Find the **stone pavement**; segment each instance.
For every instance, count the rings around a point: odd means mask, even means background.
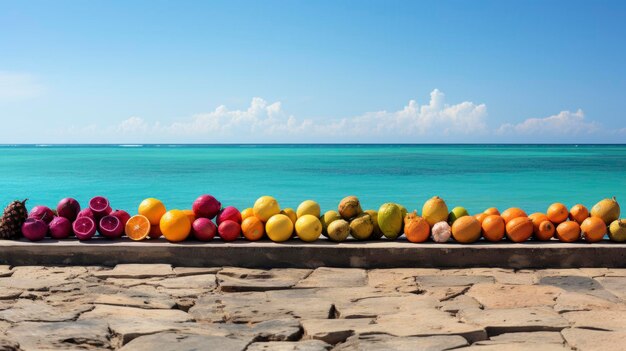
[[[111,267],[70,267],[0,266],[0,350],[65,350],[110,349],[133,350],[223,350],[227,351],[292,350],[312,351],[337,350],[626,350],[626,269],[587,268],[581,269],[512,270],[488,268],[453,269],[376,269],[370,270],[343,268],[293,269],[193,268],[158,264],[142,265],[130,264]]]

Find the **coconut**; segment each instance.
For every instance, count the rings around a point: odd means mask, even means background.
[[[350,233],[355,239],[362,240],[366,240],[370,237],[372,233],[374,228],[374,224],[372,219],[370,215],[366,213],[362,213],[350,222]]]
[[[441,221],[434,224],[431,230],[432,237],[434,242],[443,243],[448,242],[451,236],[451,228],[449,224],[445,221]]]
[[[620,207],[614,196],[612,199],[604,199],[602,200],[592,207],[590,213],[592,217],[598,217],[602,219],[606,225],[610,225],[610,223],[618,219],[620,214]]]
[[[612,222],[609,227],[609,236],[610,240],[617,242],[626,242],[626,219],[619,219]]]
[[[369,239],[371,240],[375,240],[380,239],[383,235],[382,231],[380,229],[378,222],[378,211],[374,210],[369,209],[371,210],[366,210],[365,213],[369,214],[372,219],[374,226],[374,228],[371,235]]]
[[[330,210],[326,212],[320,217],[320,221],[322,225],[322,234],[326,235],[328,231],[327,232],[328,225],[334,221],[342,218],[340,214],[336,211],[332,210]]]
[[[350,196],[343,198],[339,204],[338,209],[339,213],[343,219],[348,220],[357,216],[363,212],[361,207],[359,199],[355,196]]]
[[[333,221],[328,225],[327,230],[328,235],[329,239],[334,241],[339,242],[345,241],[350,233],[350,224],[346,221],[342,219],[338,219]]]

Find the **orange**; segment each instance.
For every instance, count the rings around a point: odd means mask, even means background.
[[[138,214],[146,217],[150,221],[151,225],[158,225],[162,216],[166,213],[166,209],[164,205],[160,200],[153,198],[147,198],[140,203],[138,210]]]
[[[589,210],[583,205],[582,204],[578,204],[573,206],[570,210],[569,217],[569,219],[578,222],[576,223],[582,224],[583,221],[590,216]]]
[[[252,208],[245,208],[241,213],[242,221],[249,217],[255,216]]]
[[[472,216],[464,216],[459,218],[453,223],[452,228],[452,235],[457,242],[462,243],[471,243],[476,241],[480,239],[481,231],[481,225],[477,219]]]
[[[546,219],[540,223],[536,231],[534,231],[534,235],[537,240],[543,241],[547,241],[553,238],[555,232],[555,228],[554,224],[550,221]]]
[[[482,225],[482,223],[486,217],[490,216],[489,215],[485,213],[480,213],[473,216],[476,218]]]
[[[149,233],[149,237],[152,239],[157,239],[161,237],[162,235],[162,233],[159,225],[152,225]]]
[[[504,236],[505,232],[505,223],[501,216],[497,215],[489,215],[481,222],[482,234],[486,240],[494,242],[501,241]]]
[[[517,217],[510,220],[506,225],[505,231],[508,239],[512,241],[517,243],[526,241],[532,236],[533,232],[533,225],[531,219],[527,217]]]
[[[425,241],[429,238],[430,232],[430,226],[427,221],[423,218],[418,216],[414,216],[405,222],[404,231],[406,237],[408,241],[416,243]]]
[[[148,236],[151,228],[149,220],[145,216],[141,215],[135,215],[128,220],[125,226],[125,233],[130,239],[135,240],[142,240]]]
[[[569,243],[578,241],[580,238],[580,226],[577,222],[573,221],[568,221],[562,223],[557,226],[556,231],[556,236],[560,241]]]
[[[581,225],[580,224],[583,239],[589,242],[597,242],[601,241],[604,237],[607,231],[607,226],[601,218],[595,217],[589,217],[583,221]]]
[[[494,207],[492,207],[485,210],[484,213],[490,215],[500,215],[500,213],[498,209]]]
[[[196,219],[195,214],[192,210],[186,209],[188,210],[182,210],[182,212],[186,214],[190,222],[191,224],[192,222],[192,225],[195,220]]]
[[[554,203],[548,208],[546,214],[549,220],[555,224],[559,224],[567,220],[569,213],[567,208],[564,204],[560,203]]]
[[[535,234],[538,232],[540,224],[545,221],[549,220],[547,216],[545,214],[537,212],[530,215],[527,217],[532,220],[533,226],[533,233]]]
[[[258,218],[254,216],[249,216],[242,221],[241,227],[243,234],[245,238],[251,241],[256,241],[262,238],[265,234],[265,230],[263,222]]]
[[[527,215],[522,209],[518,208],[509,208],[502,213],[501,216],[504,220],[507,225],[509,221],[510,221],[515,218],[522,217],[527,217]]]
[[[160,222],[160,228],[163,235],[167,240],[173,242],[177,242],[185,240],[189,236],[191,229],[191,224],[187,215],[183,211],[177,210],[172,210],[167,212],[161,217]]]

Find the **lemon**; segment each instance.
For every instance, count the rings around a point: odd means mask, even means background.
[[[312,242],[318,239],[321,234],[322,230],[322,225],[320,221],[316,216],[310,214],[306,214],[297,219],[295,226],[296,233],[301,240],[308,242]]]
[[[150,221],[151,225],[158,225],[161,218],[166,212],[166,208],[163,203],[159,200],[154,198],[147,198],[141,202],[138,208],[138,214],[146,217]]]
[[[263,196],[258,198],[254,204],[253,208],[253,212],[255,216],[262,220],[263,222],[267,222],[272,216],[278,214],[280,210],[279,204],[275,198],[270,196]]]
[[[285,215],[289,217],[295,226],[296,221],[298,217],[295,211],[291,208],[286,208],[282,210],[281,209],[280,213]]]
[[[163,235],[168,241],[175,242],[182,241],[186,239],[189,235],[191,230],[191,224],[189,218],[183,211],[177,210],[172,210],[165,213],[160,219],[160,229]]]
[[[277,214],[271,217],[270,217],[265,226],[267,236],[273,241],[278,242],[286,241],[291,238],[293,231],[294,225],[290,219],[286,215],[282,214]]]
[[[319,218],[321,212],[320,205],[316,202],[312,200],[304,200],[298,207],[296,212],[297,214],[298,219],[299,218],[305,215],[309,214]]]

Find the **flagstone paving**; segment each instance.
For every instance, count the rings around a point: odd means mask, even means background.
[[[479,268],[457,269],[353,269],[331,268],[305,269],[251,269],[232,267],[173,267],[167,264],[132,264],[113,267],[75,267],[0,266],[0,350],[227,350],[239,351],[420,350],[626,350],[626,269],[606,269],[602,268],[526,270]]]

